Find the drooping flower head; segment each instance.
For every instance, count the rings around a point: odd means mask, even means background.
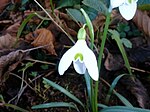
[[[137,1],[139,0],[110,0],[110,9],[109,7],[110,12],[113,8],[119,7],[119,10],[122,16],[127,20],[131,20],[134,16],[136,12],[137,6]]]
[[[86,71],[87,70],[92,79],[97,81],[99,76],[98,70],[96,57],[95,56],[91,49],[89,49],[85,40],[86,36],[86,32],[84,28],[85,26],[79,30],[78,35],[78,39],[74,46],[67,51],[62,57],[59,63],[58,70],[59,74],[61,75],[65,74],[64,73],[68,68],[71,64],[73,61],[73,65],[76,72],[80,74],[84,74]]]

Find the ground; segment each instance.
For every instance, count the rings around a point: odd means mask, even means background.
[[[54,10],[54,14],[49,12],[50,16],[54,20],[50,20],[43,10],[33,1],[28,0],[24,3],[18,0],[11,1],[9,0],[3,0],[4,7],[0,7],[0,73],[0,112],[16,112],[19,107],[22,111],[39,112],[76,112],[77,110],[70,108],[54,108],[36,109],[38,110],[31,109],[32,106],[51,102],[70,102],[78,107],[79,111],[84,112],[84,108],[61,92],[51,86],[47,85],[43,82],[43,78],[50,80],[61,86],[77,97],[79,99],[86,105],[88,99],[84,75],[80,75],[76,73],[72,65],[68,69],[63,76],[60,76],[58,72],[58,65],[62,56],[74,43],[77,39],[76,37],[79,29],[82,24],[76,23],[66,12],[63,8],[59,10]],[[122,77],[115,87],[115,91],[125,97],[133,106],[143,108],[150,109],[150,59],[150,37],[149,30],[145,23],[150,23],[149,11],[142,12],[139,9],[132,21],[127,21],[122,18],[120,14],[115,10],[112,14],[112,20],[109,28],[117,30],[121,36],[121,37],[126,39],[124,46],[126,52],[130,63],[132,72],[134,76],[134,79],[128,75]],[[111,95],[109,102],[106,102],[106,97],[111,84],[119,75],[127,73],[128,74],[128,71],[124,65],[124,62],[121,54],[115,41],[112,39],[109,33],[107,39],[103,55],[102,64],[102,68],[100,74],[98,101],[99,103],[110,106],[120,105],[124,105],[122,101],[114,94]],[[98,59],[98,53],[100,48],[102,36],[101,35],[104,27],[105,17],[103,14],[98,14],[92,21],[94,28],[95,38],[94,42],[95,46],[94,52]],[[40,0],[41,5],[46,9],[52,10],[49,4],[49,0],[44,1]],[[87,39],[88,46],[91,42]],[[37,12],[38,16],[34,14],[31,13]],[[59,4],[53,2],[54,6]],[[139,21],[143,21],[143,23],[139,23]],[[132,47],[130,48],[131,43]]]

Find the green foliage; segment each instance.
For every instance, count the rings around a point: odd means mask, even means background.
[[[118,23],[117,28],[116,26],[116,30],[119,32],[121,38],[131,37],[136,36],[140,36],[141,34],[141,33],[134,24],[130,24],[130,25],[127,23]]]
[[[4,106],[8,108],[12,108],[17,111],[24,112],[30,112],[26,110],[15,105],[7,103],[6,104],[3,97],[0,93],[0,100],[1,106]]]
[[[138,5],[149,4],[150,4],[150,0],[138,0],[137,4],[138,2]]]
[[[108,104],[111,96],[113,92],[113,91],[116,86],[118,82],[122,77],[126,75],[127,74],[124,74],[117,76],[113,81],[108,92],[107,96],[106,97],[106,101],[105,99],[106,104]]]
[[[81,10],[81,11],[84,16],[86,21],[86,25],[87,25],[90,33],[91,43],[91,49],[93,49],[94,43],[94,29],[91,21],[89,17],[86,12],[82,9]]]
[[[146,10],[149,11],[150,9],[150,0],[138,0],[138,9],[142,10]]]
[[[92,20],[96,18],[95,17],[99,14],[97,13],[102,13],[107,14],[108,10],[107,12],[107,8],[106,6],[102,1],[98,0],[84,0],[82,1],[83,5],[79,5],[79,7],[83,8],[89,17],[91,21]],[[67,12],[75,21],[80,22],[84,24],[86,23],[84,18],[80,11],[77,9],[73,8],[69,8],[68,7]]]
[[[1,93],[0,96],[0,102],[4,102],[3,103],[5,102],[3,97]]]
[[[121,38],[121,42],[123,43],[125,47],[130,48],[132,48],[132,44],[129,40],[125,38]]]
[[[26,110],[15,105],[6,103],[2,105],[6,107],[12,108],[18,112],[18,111],[23,112],[30,112]]]
[[[113,38],[116,42],[123,57],[125,64],[126,68],[127,68],[130,75],[132,75],[132,74],[129,62],[124,48],[120,39],[120,34],[115,30],[107,30],[112,34],[111,38],[112,36],[112,40]]]
[[[58,3],[57,9],[59,9],[65,7],[73,6],[79,4],[80,4],[80,0],[60,0]]]
[[[107,107],[99,111],[100,112],[150,112],[150,110],[144,109],[133,107],[119,106],[109,106],[111,107]]]
[[[120,100],[125,106],[129,107],[133,107],[133,106],[125,97],[118,93],[114,91],[114,93]]]
[[[79,22],[84,24],[85,23],[85,19],[80,11],[81,10],[69,8],[67,10],[68,15],[70,15],[74,21]]]
[[[83,0],[82,2],[83,4],[96,10],[100,13],[102,13],[106,15],[108,11],[108,10],[105,4],[100,0]]]
[[[39,74],[36,72],[32,72],[28,75],[35,77]]]
[[[44,70],[46,70],[50,67],[46,64],[44,65],[39,66]]]
[[[130,31],[130,26],[128,24],[124,23],[120,23],[117,25],[117,29],[120,34],[120,38],[121,37],[125,38],[126,36],[126,33]],[[122,32],[125,33],[125,35],[121,35]]]
[[[73,108],[77,110],[78,112],[78,108],[72,103],[60,102],[52,102],[50,103],[41,104],[33,106],[32,105],[32,109],[40,109],[49,108],[53,108],[64,107]]]
[[[29,0],[21,0],[21,4],[22,6],[26,4]]]
[[[130,30],[131,29],[129,25],[125,23],[120,23],[116,26],[118,27],[116,28],[119,33],[121,38],[123,38],[127,37],[127,34]]]
[[[17,38],[16,42],[14,46],[16,46],[17,43],[19,38],[20,37],[23,30],[25,26],[32,17],[36,16],[36,14],[34,13],[30,13],[32,14],[29,14],[27,18],[22,22],[18,30],[17,34]]]
[[[43,78],[43,83],[46,85],[52,86],[53,87],[66,95],[70,98],[78,103],[82,106],[84,107],[83,103],[76,97],[69,92],[65,89],[59,85],[45,78]]]
[[[25,72],[28,68],[33,66],[33,63],[29,62],[27,63],[26,63],[24,67],[22,69],[18,70],[18,72],[23,71],[21,72]]]
[[[86,22],[86,21],[83,15],[80,11],[81,10],[69,8],[67,10],[68,15],[70,15],[73,19],[74,20],[77,22],[79,22],[85,24]],[[91,20],[92,20],[97,16],[98,12],[92,8],[85,6],[83,6],[83,8],[86,12],[88,15],[90,19]]]

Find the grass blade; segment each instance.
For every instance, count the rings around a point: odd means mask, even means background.
[[[84,107],[83,103],[76,97],[65,89],[59,85],[45,78],[43,78],[43,83],[46,84],[47,84],[53,87],[66,95],[70,98],[78,103],[82,106]]]
[[[91,105],[92,103],[92,98],[91,98],[92,96],[91,92],[92,88],[91,87],[91,79],[87,71],[86,71],[84,75],[85,80],[86,82],[86,86],[88,95],[88,99],[90,103]]]
[[[113,93],[122,101],[122,102],[125,106],[129,107],[133,107],[133,106],[125,97],[120,94],[116,92]]]
[[[14,108],[12,109],[17,110],[23,112],[30,112],[26,110],[15,105],[6,103],[5,102],[4,106]]]
[[[85,18],[87,26],[88,26],[89,31],[91,39],[91,44],[90,48],[93,49],[94,43],[94,29],[91,21],[86,12],[81,8],[82,9],[80,9]]]
[[[50,103],[41,104],[33,106],[32,105],[32,109],[39,109],[50,108],[63,107],[73,108],[77,110],[79,109],[74,105],[70,103],[62,102],[52,102]]]
[[[150,110],[146,109],[144,109],[133,107],[119,106],[110,106],[112,107],[107,107],[99,111],[100,112],[150,112]]]
[[[106,97],[106,101],[105,99],[106,104],[108,104],[111,96],[113,92],[113,91],[116,86],[118,82],[122,77],[126,75],[127,74],[124,74],[117,76],[112,83],[108,92],[107,96]]]
[[[15,47],[21,34],[24,28],[27,23],[32,17],[36,16],[36,14],[34,13],[30,13],[32,14],[29,14],[27,18],[23,21],[18,30],[17,35],[17,39],[14,45]]]
[[[98,107],[103,108],[109,107],[106,105],[102,104],[98,104]]]

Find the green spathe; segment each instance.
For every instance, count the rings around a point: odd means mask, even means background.
[[[79,29],[77,36],[78,40],[85,40],[86,36],[86,32],[84,28],[86,26],[84,25],[83,27]]]

